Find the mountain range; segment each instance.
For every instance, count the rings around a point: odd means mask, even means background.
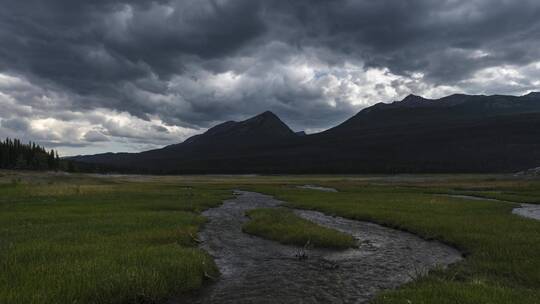
[[[438,99],[429,99],[413,95],[392,103],[379,103],[364,109],[349,119],[337,126],[316,134],[295,133],[276,115],[268,111],[241,122],[229,121],[213,127],[180,143],[140,153],[110,153],[71,157],[78,163],[104,168],[110,171],[126,172],[174,174],[212,173],[421,173],[514,172],[540,166],[540,93],[534,92],[523,96],[486,95],[469,95],[457,94]]]

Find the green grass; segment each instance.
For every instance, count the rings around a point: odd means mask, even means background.
[[[488,303],[493,304],[520,303],[540,303],[540,222],[510,214],[515,204],[447,197],[440,193],[475,195],[521,202],[540,202],[540,180],[494,175],[335,176],[181,176],[154,177],[148,176],[96,177],[91,175],[53,175],[40,173],[0,171],[0,303],[119,303],[160,302],[170,296],[201,287],[205,274],[216,275],[217,271],[212,259],[196,246],[193,237],[206,220],[198,213],[217,204],[231,195],[229,189],[247,189],[275,195],[292,207],[317,210],[328,214],[369,221],[413,232],[429,239],[437,239],[456,246],[467,255],[463,261],[446,269],[433,270],[428,275],[396,289],[384,292],[371,302],[378,304],[397,303]],[[304,184],[318,184],[339,189],[338,194],[295,188]]]
[[[422,183],[412,185],[356,183],[346,183],[330,183],[326,185],[337,188],[342,192],[328,193],[298,189],[288,186],[250,186],[245,188],[275,195],[281,200],[287,201],[290,207],[310,209],[354,219],[375,222],[388,226],[411,231],[429,239],[437,239],[456,246],[466,254],[466,259],[446,270],[433,271],[427,276],[408,284],[394,291],[383,292],[372,303],[536,303],[540,303],[540,222],[510,214],[514,204],[475,200],[467,200],[436,195],[444,189],[444,185],[422,186]],[[523,193],[529,194],[540,188],[540,182],[523,188]],[[514,191],[519,192],[519,186],[508,183],[507,187],[513,187]],[[451,184],[445,191],[452,192],[454,188]]]
[[[296,215],[290,210],[282,208],[262,208],[248,211],[246,215],[250,217],[250,221],[244,224],[242,228],[244,232],[268,239],[277,241],[284,244],[303,246],[307,244],[320,248],[328,248],[343,249],[356,246],[355,240],[352,236],[342,232],[319,225]]]
[[[175,185],[138,183],[112,183],[72,180],[71,183],[6,183],[0,186],[0,303],[140,303],[159,302],[170,296],[200,287],[206,275],[217,275],[217,269],[211,258],[203,251],[197,248],[193,238],[206,219],[197,214],[202,210],[218,204],[229,195],[230,191],[200,187],[191,189]]]

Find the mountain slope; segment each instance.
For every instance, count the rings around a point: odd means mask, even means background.
[[[377,104],[363,110],[340,125],[318,134],[306,135],[296,134],[272,113],[267,112],[241,122],[226,122],[181,143],[156,150],[133,154],[108,154],[78,157],[78,161],[115,166],[121,170],[167,173],[384,173],[407,172],[513,172],[528,168],[540,166],[540,93],[532,93],[521,97],[496,95],[490,96],[453,95],[434,100],[411,95],[400,101],[389,104]]]
[[[521,97],[497,95],[490,96],[457,94],[434,100],[411,95],[400,101],[389,104],[380,103],[363,110],[342,124],[329,130],[333,132],[348,131],[361,128],[396,127],[402,125],[435,123],[448,123],[453,122],[457,123],[469,120],[477,121],[491,117],[540,112],[540,94],[532,93]]]
[[[379,104],[363,110],[342,124],[317,135],[313,142],[334,147],[333,151],[341,151],[337,162],[334,157],[329,159],[332,168],[343,168],[342,163],[349,163],[355,168],[354,172],[490,172],[513,171],[540,162],[540,97],[537,93],[520,97],[510,96],[483,96],[453,95],[436,100],[430,100],[415,96],[409,96],[402,101],[389,104]]]
[[[170,149],[174,149],[180,146],[193,145],[214,145],[218,143],[234,144],[247,146],[260,145],[265,145],[269,143],[292,138],[297,135],[272,112],[267,111],[249,119],[240,122],[230,121],[220,124],[211,128],[202,134],[193,136],[182,143],[178,145],[172,145],[165,148]]]
[[[138,171],[138,170],[163,172],[169,169],[181,168],[180,163],[184,160],[192,160],[218,158],[228,155],[233,155],[244,150],[255,150],[293,140],[299,135],[294,132],[272,112],[267,111],[254,117],[240,122],[230,121],[214,126],[202,134],[193,136],[181,143],[167,146],[161,149],[152,150],[139,153],[109,153],[72,157],[71,159],[79,162],[92,164],[105,165],[119,170]]]

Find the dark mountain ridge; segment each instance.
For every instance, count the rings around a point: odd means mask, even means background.
[[[182,145],[204,145],[220,143],[247,145],[256,145],[265,144],[295,137],[297,135],[291,129],[272,112],[267,111],[254,117],[240,122],[230,121],[214,126],[202,134],[193,136],[182,143],[165,147],[167,149],[173,149]]]
[[[104,154],[75,157],[76,161],[99,165],[112,166],[118,171],[164,173],[385,173],[408,172],[512,172],[540,166],[540,93],[531,93],[520,97],[499,95],[488,96],[455,94],[436,100],[410,95],[403,100],[387,104],[380,103],[361,111],[338,126],[316,134],[296,134],[272,112],[266,112],[244,121],[238,122],[229,121],[218,125],[199,135],[193,136],[182,143],[140,153]]]

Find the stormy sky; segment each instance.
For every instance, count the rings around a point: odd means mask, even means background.
[[[540,1],[536,0],[333,0],[130,0],[2,0],[0,11],[0,135],[36,141],[67,155],[115,151],[139,151],[179,142],[219,122],[244,119],[267,110],[273,111],[295,130],[317,131],[335,125],[373,103],[399,100],[411,93],[434,98],[455,93],[520,95],[540,89]]]

